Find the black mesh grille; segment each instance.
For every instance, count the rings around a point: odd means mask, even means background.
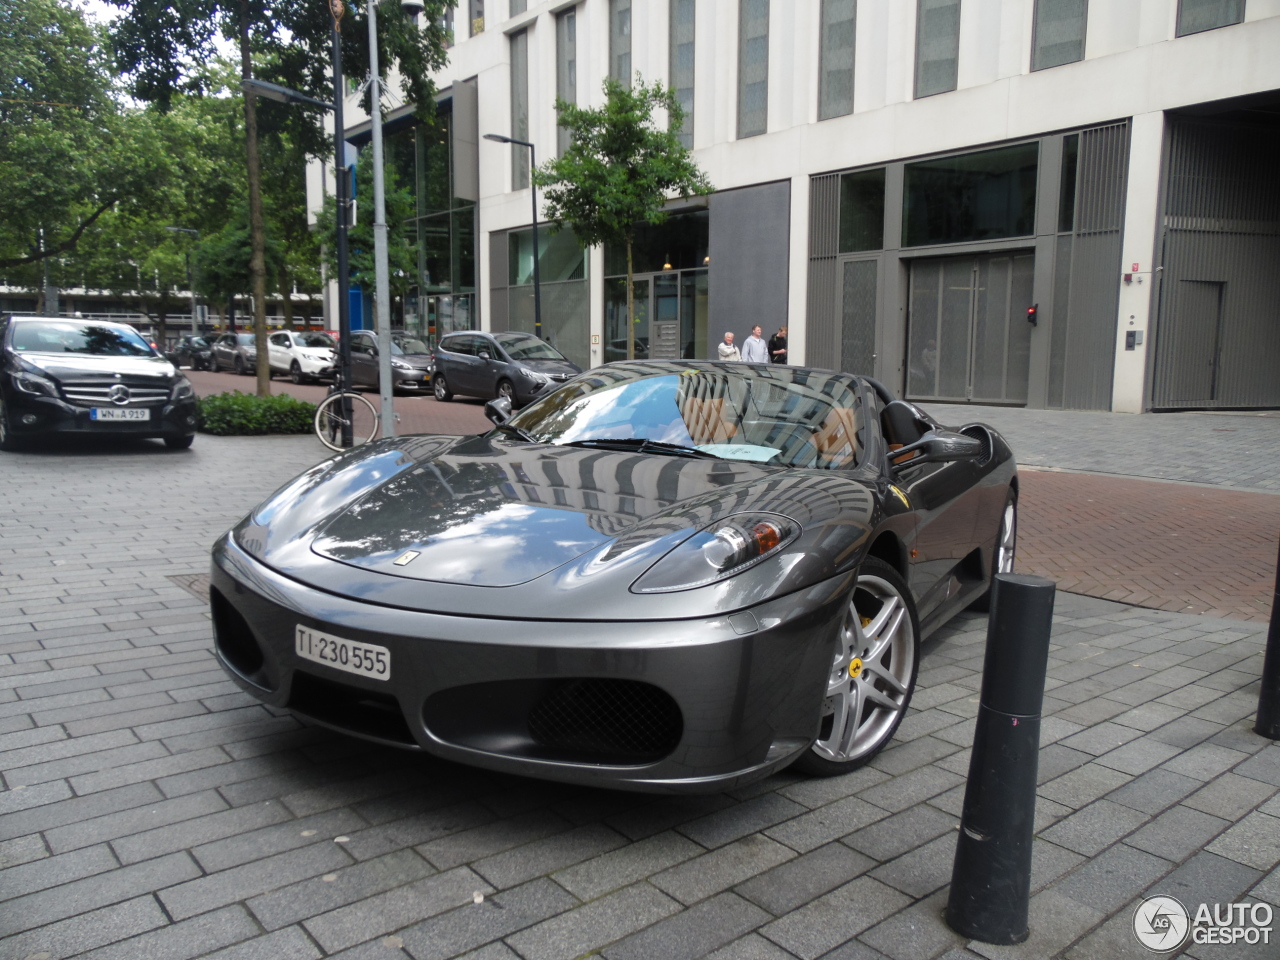
[[[993,451],[991,437],[989,433],[985,428],[978,426],[970,426],[964,428],[960,432],[965,435],[981,441],[983,445],[983,452],[976,462],[980,465],[984,465],[990,461]]]
[[[568,681],[554,688],[533,707],[528,716],[528,730],[536,743],[557,751],[599,758],[607,762],[640,762],[659,759],[672,751],[679,741],[682,731],[682,716],[674,699],[658,687],[637,681],[592,678]]]
[[[255,682],[260,680],[259,674],[264,665],[262,649],[244,617],[231,605],[217,588],[211,588],[209,594],[214,630],[215,643],[224,660],[245,678]]]

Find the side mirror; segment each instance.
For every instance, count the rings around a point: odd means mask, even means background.
[[[491,353],[487,350],[480,350],[477,354],[478,357],[487,361],[491,360]]]
[[[965,434],[944,430],[929,431],[921,440],[890,452],[889,457],[894,470],[931,462],[949,462],[980,459],[986,452],[986,445],[980,440]]]
[[[485,415],[490,421],[499,426],[507,422],[512,417],[512,405],[510,400],[504,397],[500,397],[489,401],[484,408]]]

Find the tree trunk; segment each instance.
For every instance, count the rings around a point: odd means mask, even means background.
[[[251,253],[249,266],[253,299],[253,327],[256,343],[257,394],[265,397],[271,394],[270,370],[267,353],[265,242],[264,216],[261,195],[261,182],[256,115],[256,98],[247,92],[244,96],[246,127],[246,142],[249,192]],[[249,33],[250,8],[248,0],[240,0],[240,43],[242,79],[252,79]]]
[[[287,278],[281,284],[282,308],[284,327],[292,332],[295,328],[294,313],[291,286]]]
[[[635,335],[633,265],[632,246],[632,240],[629,234],[626,239],[627,271],[626,285],[627,307],[627,360],[635,360]]]

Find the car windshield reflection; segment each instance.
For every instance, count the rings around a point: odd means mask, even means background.
[[[535,337],[529,336],[496,337],[495,338],[511,359],[517,361],[540,360],[565,360],[565,356],[549,344]]]
[[[13,349],[23,352],[85,354],[96,356],[150,356],[155,355],[149,344],[135,332],[128,328],[89,323],[57,321],[27,321],[16,326],[13,337]]]
[[[561,445],[616,442],[637,449],[639,440],[651,442],[642,452],[662,453],[657,444],[669,444],[726,459],[744,460],[791,467],[841,469],[856,466],[861,450],[861,403],[853,381],[846,376],[791,368],[757,371],[726,364],[705,364],[680,369],[677,365],[615,364],[563,387],[517,414],[508,424],[539,442]]]

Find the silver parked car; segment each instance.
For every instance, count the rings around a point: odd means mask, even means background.
[[[256,371],[257,353],[254,333],[224,333],[213,344],[211,350],[211,369],[215,372],[230,369],[241,375],[246,375]]]

